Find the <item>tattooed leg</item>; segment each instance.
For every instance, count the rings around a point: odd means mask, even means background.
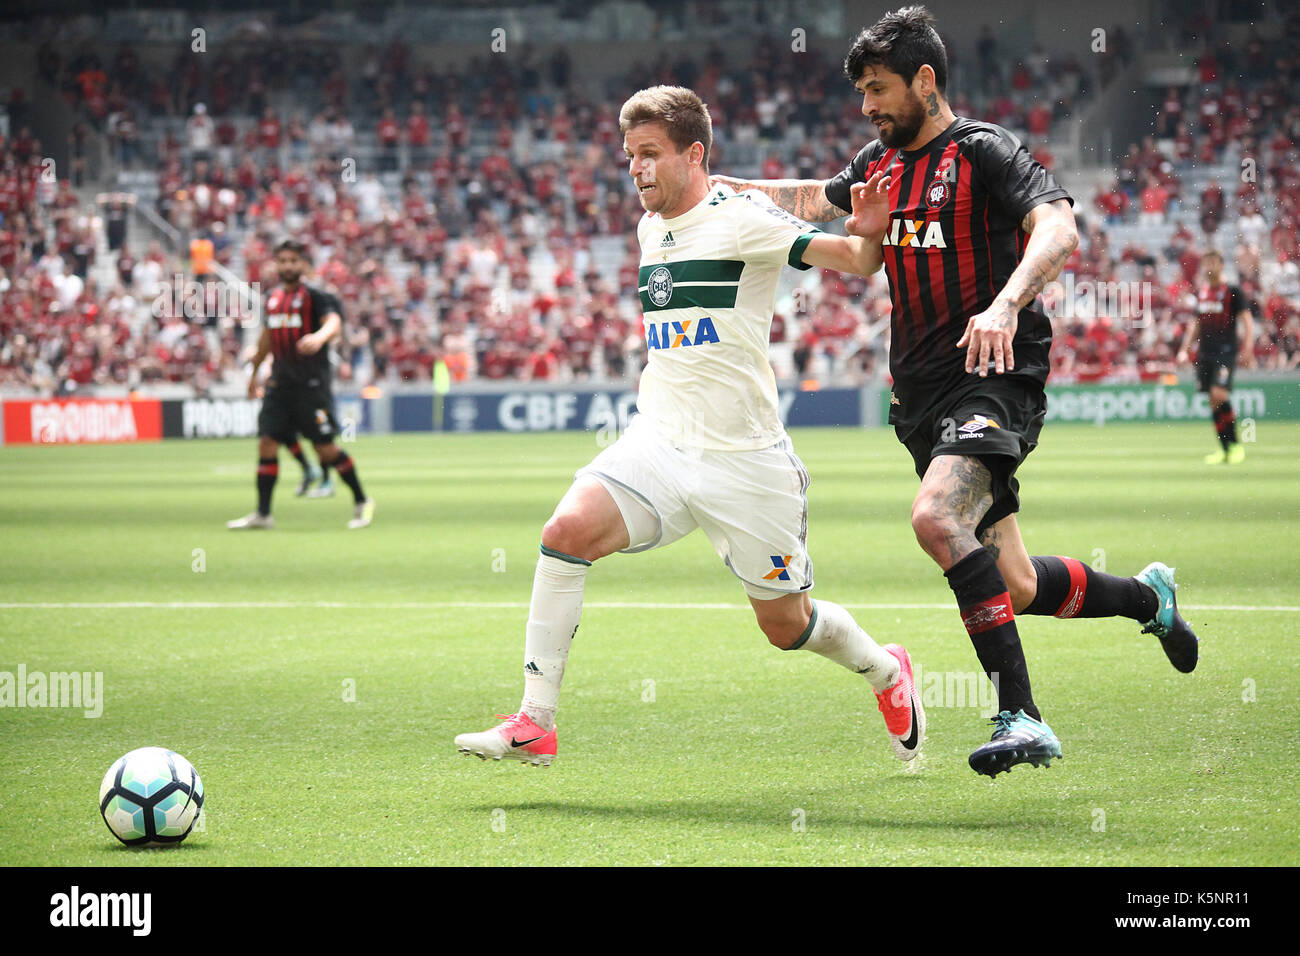
[[[922,548],[946,571],[963,558],[982,546],[975,535],[975,529],[992,504],[991,473],[978,459],[963,456],[941,455],[932,459],[912,508],[912,526]]]

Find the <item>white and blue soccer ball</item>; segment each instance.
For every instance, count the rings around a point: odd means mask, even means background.
[[[161,747],[146,747],[129,752],[114,763],[104,776],[100,790],[99,808],[108,828],[122,842],[130,846],[162,846],[178,844],[188,836],[200,819],[204,797],[203,785],[194,767],[183,756]]]

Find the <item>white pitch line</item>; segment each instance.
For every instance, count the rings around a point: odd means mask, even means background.
[[[125,609],[319,609],[422,610],[455,609],[527,609],[528,602],[332,602],[328,601],[282,602],[141,602],[0,602],[0,610]],[[721,610],[746,610],[749,606],[732,603],[586,602],[583,607],[597,609]],[[951,610],[952,603],[842,603],[843,608],[855,610]],[[1211,611],[1300,613],[1300,606],[1204,605],[1183,605],[1184,610]]]

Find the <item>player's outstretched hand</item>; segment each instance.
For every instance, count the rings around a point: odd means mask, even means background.
[[[872,240],[880,240],[888,229],[890,213],[889,198],[890,177],[882,171],[877,171],[864,183],[854,184],[851,188],[852,215],[844,222],[848,234]]]
[[[314,334],[309,334],[299,339],[296,346],[297,349],[301,354],[310,356],[315,354],[321,349],[323,342]]]
[[[989,358],[993,357],[996,373],[1001,374],[1015,368],[1012,344],[1018,325],[1018,311],[1012,304],[996,301],[989,309],[971,317],[962,338],[956,343],[956,348],[967,348],[965,367],[967,373],[978,371],[979,377],[987,377]]]

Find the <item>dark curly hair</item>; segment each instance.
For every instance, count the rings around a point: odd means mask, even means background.
[[[844,62],[844,71],[850,82],[857,83],[867,66],[882,65],[888,70],[901,76],[909,86],[920,67],[928,64],[933,69],[938,90],[945,94],[948,74],[946,49],[934,27],[935,18],[923,5],[912,5],[886,14],[874,26],[865,29],[856,37]]]

